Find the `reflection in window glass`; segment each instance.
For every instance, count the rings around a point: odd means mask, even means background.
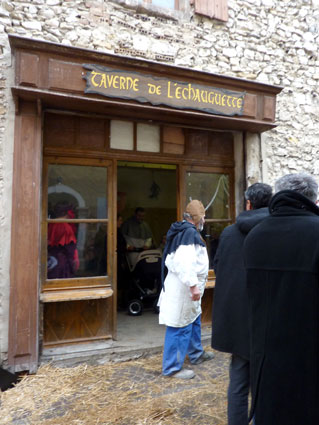
[[[105,276],[107,271],[107,223],[92,224],[82,223],[48,223],[48,248],[47,279],[65,279],[79,277]]]
[[[220,222],[207,223],[206,221],[202,235],[206,242],[208,255],[209,257],[209,268],[213,268],[213,265],[215,256],[218,246],[220,235],[224,229],[226,227],[232,223],[223,222],[219,223]]]
[[[206,214],[207,219],[230,219],[229,202],[229,180],[228,175],[207,173],[191,172],[187,172],[186,177],[186,199],[188,203],[192,199],[197,199],[201,201],[207,209]]]
[[[103,219],[107,218],[107,171],[105,167],[84,166],[57,164],[50,164],[48,170],[48,218],[98,218]]]

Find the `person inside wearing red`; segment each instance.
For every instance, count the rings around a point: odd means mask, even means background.
[[[48,228],[48,279],[71,278],[75,276],[75,274],[79,267],[79,263],[78,252],[76,246],[77,242],[75,225],[72,223],[63,222],[59,223],[49,223]],[[55,218],[60,219],[70,219],[75,217],[72,206],[61,202],[56,204],[54,211]]]

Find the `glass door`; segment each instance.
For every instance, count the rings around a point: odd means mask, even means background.
[[[206,211],[205,226],[202,235],[206,242],[210,264],[212,270],[214,258],[218,244],[219,236],[224,228],[233,222],[234,218],[233,173],[233,169],[222,169],[198,167],[193,166],[184,168],[184,206],[192,199],[199,199],[203,204]]]
[[[70,342],[91,341],[113,337],[114,323],[113,307],[114,283],[114,251],[112,197],[112,162],[103,161],[57,158],[49,158],[44,162],[42,237],[42,261],[41,268],[42,282],[41,299],[43,303],[43,335],[44,345],[55,345]]]
[[[204,295],[202,299],[202,325],[211,325],[213,298],[215,283],[215,274],[213,269],[214,259],[218,245],[220,235],[223,229],[234,221],[235,212],[234,207],[234,177],[233,169],[195,166],[185,166],[181,168],[181,206],[180,215],[189,201],[196,199],[200,200],[203,204],[206,210],[205,226],[201,234],[206,243],[209,260],[209,272]]]

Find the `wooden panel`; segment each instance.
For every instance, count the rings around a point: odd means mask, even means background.
[[[44,133],[44,146],[69,147],[75,145],[75,117],[66,115],[46,114],[45,118]]]
[[[108,320],[108,310],[110,307],[109,299],[101,299],[97,300],[88,300],[65,302],[49,303],[44,305],[44,344],[53,342],[58,343],[62,343],[66,341],[71,342],[78,339],[85,340],[91,340],[97,337],[106,338],[110,332],[110,323]]]
[[[220,20],[225,21],[229,20],[228,19],[228,11],[227,0],[195,0],[195,12],[199,14]]]
[[[264,97],[264,102],[263,115],[263,119],[268,119],[266,120],[274,121],[275,117],[275,108],[276,104],[275,97],[265,96]]]
[[[187,131],[187,156],[198,156],[203,157],[201,156],[207,157],[208,153],[208,133],[210,132],[199,130],[195,130],[191,131]]]
[[[38,86],[39,60],[39,55],[21,52],[19,57],[20,61],[19,76],[19,84],[37,87]]]
[[[162,131],[163,153],[172,154],[178,154],[183,155],[185,151],[185,136],[182,128],[178,127],[163,127]]]
[[[215,5],[215,7],[214,18],[223,21],[227,21],[228,19],[228,8],[227,1],[229,0],[216,0],[213,2]]]
[[[233,161],[233,137],[232,133],[208,131],[200,130],[188,130],[187,145],[187,157],[202,157],[216,160],[222,163],[226,161]]]
[[[209,157],[216,156],[232,159],[234,154],[233,147],[233,134],[225,132],[209,132],[209,136],[208,153]]]
[[[40,244],[40,190],[41,148],[41,121],[35,104],[21,102],[21,114],[16,116],[15,131],[13,186],[11,253],[10,277],[11,275],[10,297],[8,363],[15,371],[28,370],[34,373],[37,369],[38,355],[38,291],[39,279],[38,272],[39,268],[38,259]]]
[[[256,118],[257,114],[257,95],[251,94],[246,94],[244,100],[244,106],[243,115],[249,117]]]
[[[183,145],[170,143],[163,143],[163,153],[168,154],[174,154],[183,155],[185,150]]]
[[[108,122],[102,119],[86,117],[78,117],[70,115],[62,115],[48,113],[45,118],[44,139],[44,146],[61,147],[78,147],[82,149],[85,148],[89,150],[97,150],[101,151],[106,149],[107,135],[107,128]]]
[[[105,120],[100,119],[88,118],[80,117],[82,118],[77,118],[77,122],[76,145],[80,147],[84,147],[88,149],[94,149],[105,150],[106,146],[106,136],[105,127],[106,123]]]
[[[206,288],[203,296],[202,299],[201,306],[202,304],[202,315],[201,319],[202,325],[210,325],[212,322],[212,309],[213,299],[214,289],[212,288]]]
[[[83,69],[81,64],[76,64],[59,60],[53,59],[49,59],[49,89],[57,89],[71,91],[77,91],[84,92],[85,82],[82,78]]]

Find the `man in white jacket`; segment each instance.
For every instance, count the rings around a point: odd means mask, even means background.
[[[166,325],[166,332],[164,346],[162,371],[163,375],[184,379],[192,379],[195,375],[191,369],[182,369],[186,354],[192,364],[199,364],[204,361],[211,360],[214,356],[212,352],[204,352],[201,341],[201,299],[203,295],[208,272],[208,257],[205,243],[199,233],[203,228],[205,216],[205,210],[203,204],[197,200],[193,200],[187,205],[184,215],[184,220],[172,224],[167,234],[167,238],[162,261],[167,270],[167,274],[163,286],[159,301],[160,312],[159,317],[159,323]]]

